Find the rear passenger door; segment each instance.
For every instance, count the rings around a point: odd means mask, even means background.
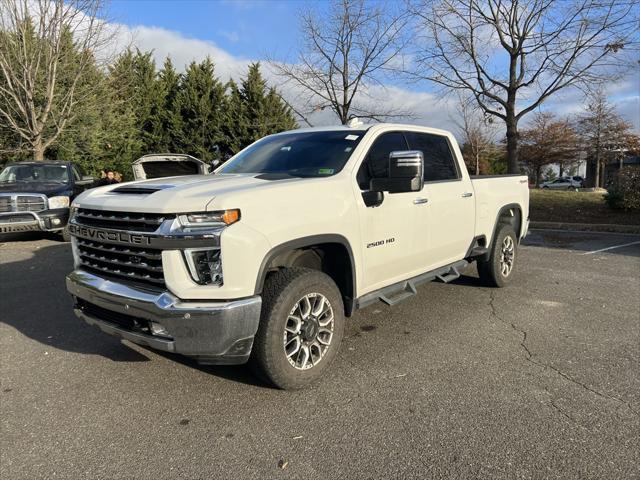
[[[408,131],[404,133],[410,149],[422,151],[424,158],[424,185],[421,196],[428,200],[417,209],[416,228],[417,248],[421,264],[425,271],[440,267],[464,258],[474,236],[475,226],[475,200],[473,196],[473,188],[467,172],[461,170],[454,156],[453,148],[446,136],[428,133]]]

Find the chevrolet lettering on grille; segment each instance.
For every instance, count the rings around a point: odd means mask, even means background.
[[[152,238],[144,235],[118,231],[112,231],[89,227],[81,226],[70,223],[68,228],[70,233],[77,236],[88,239],[99,240],[109,242],[123,243],[137,245],[152,245]]]

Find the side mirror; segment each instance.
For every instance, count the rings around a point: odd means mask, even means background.
[[[424,182],[424,163],[422,151],[395,151],[390,153],[389,158],[389,172],[387,178],[375,178],[370,180],[370,190],[380,192],[386,191],[392,193],[413,192],[422,190]]]

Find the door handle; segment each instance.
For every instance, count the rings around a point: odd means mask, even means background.
[[[470,192],[466,192],[462,194],[462,197],[465,198],[472,197],[473,195],[474,194]]]
[[[417,205],[418,204],[426,204],[428,201],[428,199],[423,197],[420,197],[413,200],[413,203]]]

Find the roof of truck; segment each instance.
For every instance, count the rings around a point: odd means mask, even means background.
[[[338,131],[342,130],[346,131],[363,133],[371,129],[411,130],[418,129],[442,135],[450,135],[449,131],[422,125],[412,124],[388,123],[372,123],[366,124],[362,123],[358,123],[352,126],[346,125],[337,125],[301,128],[278,133],[277,135],[282,134],[302,132]]]

